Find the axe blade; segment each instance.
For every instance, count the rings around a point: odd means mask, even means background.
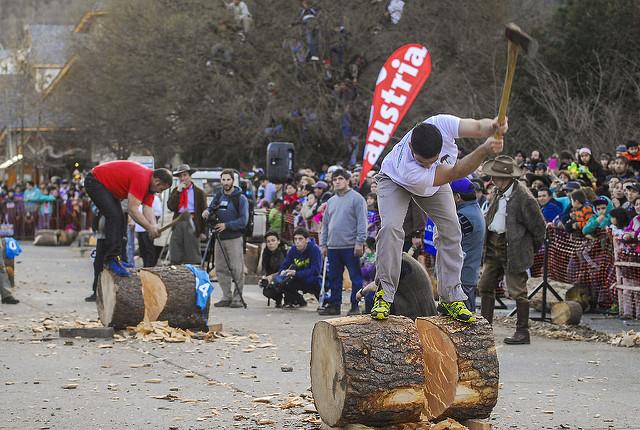
[[[532,37],[523,31],[519,26],[514,23],[508,23],[505,28],[505,36],[507,40],[516,45],[526,54],[530,57],[534,57],[537,52],[538,44],[536,40]]]

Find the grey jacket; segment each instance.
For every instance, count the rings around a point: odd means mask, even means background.
[[[323,216],[322,223],[322,228],[320,236],[320,246],[326,246],[331,249],[336,249],[353,248],[356,244],[361,245],[365,242],[367,235],[367,207],[365,199],[357,192],[351,189],[342,195],[336,194],[328,200],[326,209]]]

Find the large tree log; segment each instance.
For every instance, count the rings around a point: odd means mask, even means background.
[[[581,304],[574,301],[562,301],[564,302],[559,302],[553,305],[551,309],[551,319],[554,324],[565,325],[575,325],[579,324],[583,313]]]
[[[35,234],[33,245],[37,246],[59,246],[59,238],[62,230],[41,229],[43,230],[38,230]]]
[[[97,306],[100,319],[104,325],[120,329],[130,326],[135,326],[144,320],[153,321],[168,321],[170,326],[183,329],[206,330],[206,319],[209,309],[208,304],[203,313],[196,305],[195,277],[191,271],[183,266],[147,268],[133,273],[131,277],[124,278],[116,276],[107,270],[103,270],[97,290]]]
[[[99,318],[105,327],[113,327],[117,329],[123,329],[129,326],[135,326],[143,320],[144,314],[144,301],[142,292],[140,279],[137,273],[132,273],[131,277],[118,277],[106,269],[102,271],[98,284],[96,302]]]
[[[342,426],[352,423],[380,426],[404,422],[419,421],[424,402],[424,377],[423,354],[414,324],[409,318],[391,316],[388,321],[376,321],[367,316],[356,316],[316,322],[312,336],[311,361],[311,384],[315,405],[323,421],[331,426]]]
[[[492,328],[485,319],[479,317],[477,322],[471,324],[459,322],[448,317],[436,316],[435,317],[417,318],[416,323],[417,331],[423,347],[425,368],[425,414],[428,419],[449,417],[459,420],[488,417],[497,402],[498,390],[499,368]]]
[[[565,294],[565,301],[571,301],[576,302],[580,304],[583,312],[588,312],[591,308],[591,293],[588,287],[584,286],[577,285],[568,289]]]
[[[196,305],[195,278],[191,270],[183,266],[167,266],[163,267],[145,268],[140,271],[140,275],[145,303],[146,315],[149,321],[168,321],[170,326],[184,329],[207,330],[206,321],[209,311],[209,301],[203,312]]]

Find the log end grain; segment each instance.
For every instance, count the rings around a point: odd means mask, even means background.
[[[430,419],[449,417],[460,420],[488,417],[496,404],[498,392],[499,368],[492,329],[486,320],[480,318],[473,324],[463,323],[444,316],[417,318],[416,325],[424,351],[425,369],[425,414]],[[455,395],[451,403],[451,384],[455,389]],[[454,360],[447,357],[450,353]]]
[[[551,309],[551,319],[554,324],[565,325],[575,325],[579,324],[583,313],[583,309],[580,303],[573,301],[562,301],[564,302],[559,302],[553,305]]]
[[[392,316],[388,321],[376,321],[367,316],[354,316],[316,322],[312,335],[311,382],[315,405],[323,421],[331,426],[343,426],[356,423],[378,426],[419,420],[424,401],[424,376],[422,350],[413,322],[408,318]]]
[[[135,326],[143,320],[144,314],[144,301],[139,277],[136,273],[132,273],[130,277],[119,277],[105,269],[101,274],[96,293],[97,298],[96,302],[99,318],[105,327],[113,327],[117,329],[123,329],[129,326]]]

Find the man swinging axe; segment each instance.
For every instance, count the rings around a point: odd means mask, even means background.
[[[377,237],[376,279],[379,288],[375,295],[371,316],[375,319],[387,319],[399,281],[404,237],[403,222],[411,199],[432,218],[437,228],[436,244],[438,251],[436,259],[436,270],[440,300],[439,310],[462,322],[472,322],[476,319],[463,303],[467,298],[461,287],[461,269],[463,265],[463,253],[461,247],[461,232],[457,216],[455,203],[449,183],[470,174],[478,168],[485,159],[501,152],[503,148],[503,138],[493,136],[497,131],[501,135],[507,132],[507,121],[501,124],[495,119],[462,119],[452,115],[437,115],[428,118],[408,132],[383,160],[380,173],[375,177],[378,184],[378,202],[381,218],[381,228]],[[479,138],[487,138],[485,142],[461,160],[457,160],[458,151],[455,138]]]
[[[440,301],[437,311],[463,322],[475,322],[475,317],[466,307],[463,301],[467,299],[461,287],[461,269],[463,265],[463,253],[461,247],[461,233],[450,183],[468,175],[477,169],[486,158],[499,154],[503,148],[502,137],[508,129],[506,111],[519,50],[534,50],[532,39],[513,24],[509,24],[505,32],[508,43],[507,73],[503,89],[498,117],[494,119],[463,119],[450,115],[437,115],[428,118],[408,132],[383,160],[381,171],[376,177],[378,184],[378,201],[381,218],[381,227],[377,239],[376,282],[379,288],[375,295],[371,315],[373,319],[387,320],[400,275],[402,245],[404,234],[402,225],[411,199],[434,220],[438,233],[435,240],[438,251],[435,265]],[[461,138],[478,138],[487,137],[486,141],[463,159],[457,160],[458,150],[454,139]]]
[[[120,203],[121,200],[128,199],[128,210],[130,217],[147,231],[152,240],[160,235],[152,208],[154,194],[159,193],[169,188],[172,183],[172,175],[169,170],[163,168],[152,170],[136,162],[124,160],[117,160],[95,166],[85,179],[85,188],[88,194],[100,212],[105,218],[104,266],[118,276],[127,277],[131,275],[120,259],[122,233],[125,221]],[[143,205],[142,212],[139,211],[139,205]]]

